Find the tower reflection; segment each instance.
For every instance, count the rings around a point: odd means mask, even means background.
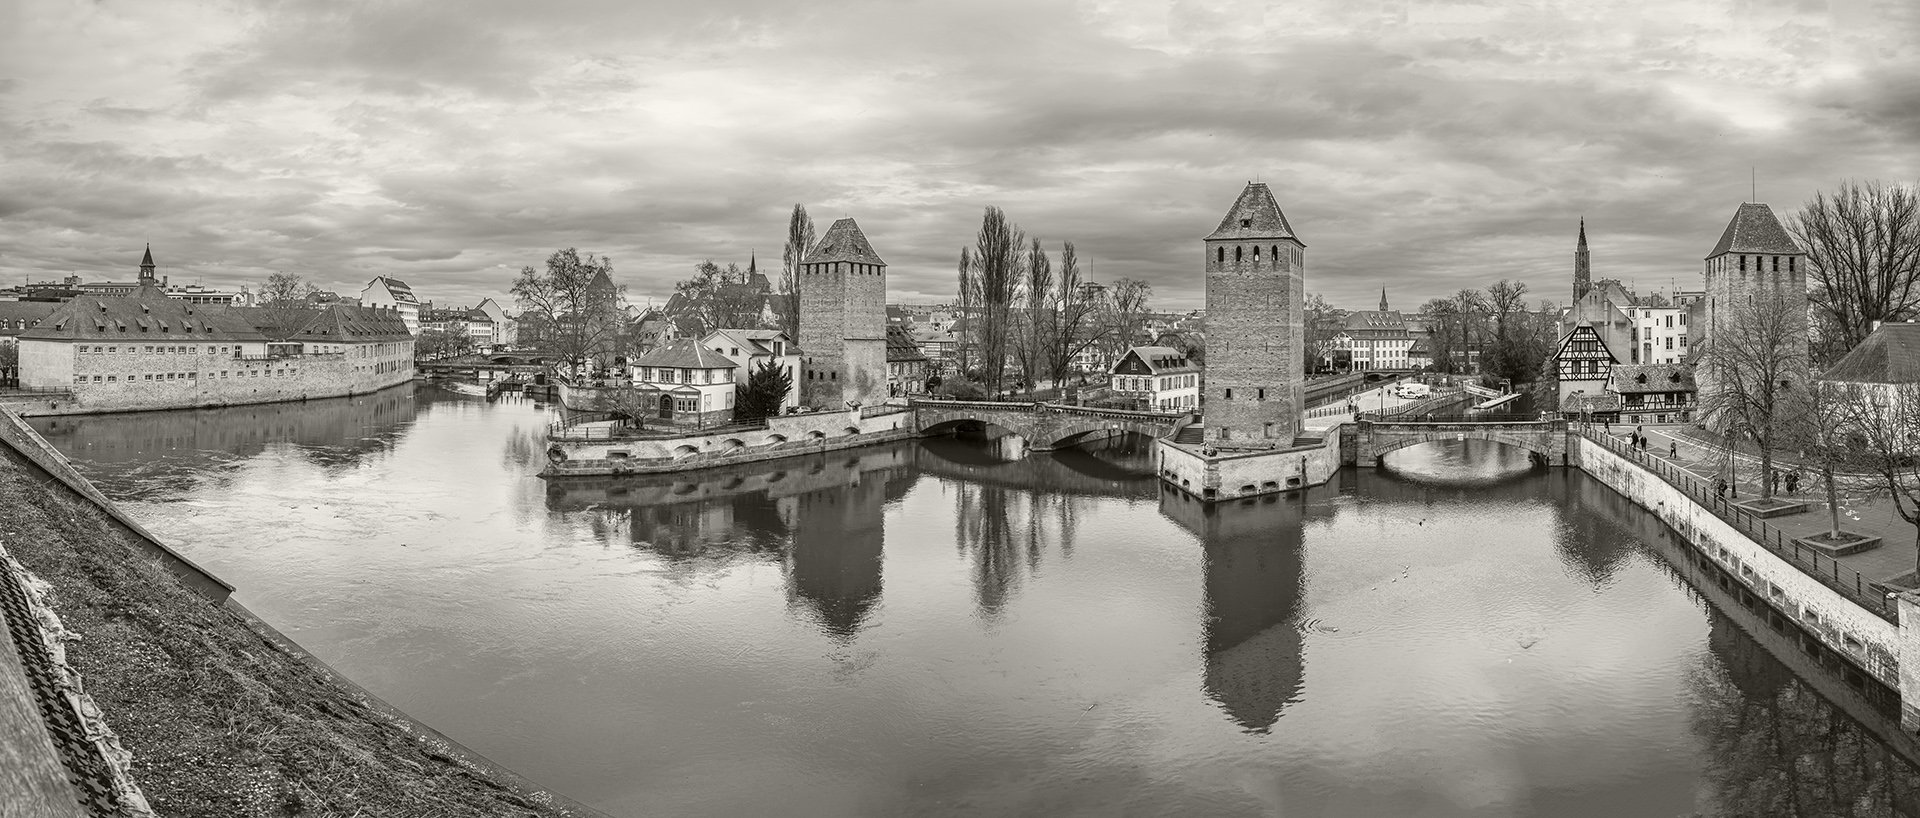
[[[1298,622],[1303,596],[1303,526],[1309,509],[1302,493],[1284,497],[1274,495],[1209,506],[1169,486],[1161,494],[1161,512],[1201,538],[1205,551],[1204,690],[1245,732],[1267,733],[1303,687],[1302,637]]]

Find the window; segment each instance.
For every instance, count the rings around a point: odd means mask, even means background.
[[[1217,261],[1220,263],[1224,263],[1224,258],[1225,252],[1224,247],[1217,249]]]
[[[1779,266],[1780,256],[1772,256],[1772,272],[1779,272]]]
[[[143,374],[143,380],[150,381],[154,379],[154,376],[151,374]]]
[[[1230,400],[1233,396],[1231,387],[1224,390],[1224,397]]]
[[[1746,259],[1744,255],[1738,257],[1738,269],[1743,272],[1746,271]]]
[[[1264,388],[1258,388],[1256,398],[1258,400],[1264,400]]]
[[[1236,263],[1242,261],[1243,255],[1242,257],[1243,248],[1236,246],[1235,251],[1235,257]]]
[[[87,376],[83,375],[75,375],[74,378],[74,384],[82,384],[87,382]]]

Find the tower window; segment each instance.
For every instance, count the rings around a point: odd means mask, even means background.
[[[1274,263],[1278,264],[1280,257],[1279,249],[1276,245],[1271,247],[1270,256]]]
[[[1253,258],[1256,263],[1260,260],[1260,249],[1257,245],[1253,247]]]
[[[1233,393],[1231,388],[1226,388],[1224,392],[1224,397],[1229,400],[1233,398]]]
[[[1243,248],[1236,246],[1235,251],[1235,255],[1236,263],[1242,261],[1243,257]]]
[[[1217,261],[1224,264],[1224,247],[1222,247],[1217,249]]]
[[[1738,257],[1738,269],[1743,272],[1746,271],[1746,259],[1744,255]]]
[[[1790,256],[1788,259],[1788,269],[1790,273],[1795,271],[1795,258]]]
[[[1265,397],[1264,392],[1264,388],[1258,388],[1257,391],[1257,396],[1256,396],[1258,400],[1264,400]]]
[[[1248,218],[1243,218],[1240,223],[1242,228],[1250,228],[1252,219]]]

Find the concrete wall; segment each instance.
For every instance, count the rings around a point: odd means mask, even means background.
[[[1903,656],[1900,627],[1858,606],[1752,540],[1661,478],[1584,437],[1574,437],[1569,444],[1582,470],[1653,513],[1768,604],[1793,616],[1799,626],[1888,686],[1902,690],[1903,702],[1911,700],[1910,690],[1920,694],[1920,684],[1902,688],[1902,679],[1920,658]]]
[[[1312,446],[1251,452],[1223,452],[1212,458],[1201,456],[1194,447],[1184,446],[1162,439],[1157,444],[1159,474],[1164,482],[1205,500],[1223,500],[1284,491],[1327,483],[1341,466],[1341,435],[1331,429],[1323,440]]]

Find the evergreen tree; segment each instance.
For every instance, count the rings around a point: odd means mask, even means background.
[[[783,403],[793,386],[791,374],[784,368],[770,360],[753,369],[736,405],[736,420],[745,421],[759,420],[779,414]]]

